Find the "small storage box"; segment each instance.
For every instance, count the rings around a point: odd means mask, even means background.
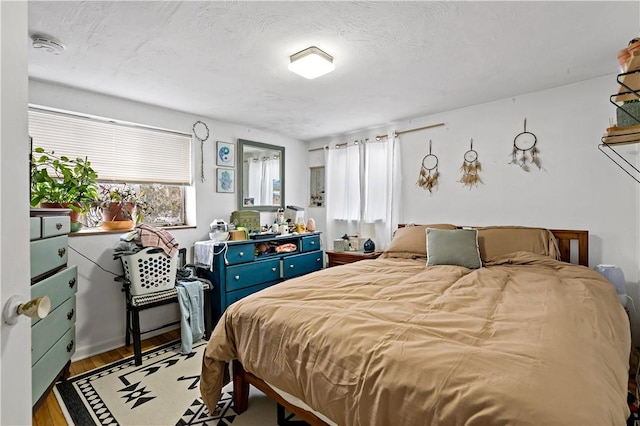
[[[138,295],[172,289],[175,285],[178,256],[171,258],[166,255],[162,248],[148,247],[134,254],[121,256],[125,276],[131,283],[130,291],[132,295]]]
[[[237,227],[243,227],[251,231],[258,232],[261,230],[260,219],[260,212],[253,210],[245,210],[241,211],[234,211],[231,215],[230,222]]]

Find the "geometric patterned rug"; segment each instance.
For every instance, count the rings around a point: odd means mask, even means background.
[[[70,378],[55,385],[54,392],[69,425],[87,426],[92,425],[160,425],[251,426],[276,425],[276,404],[255,388],[250,387],[250,408],[239,417],[232,408],[232,383],[226,385],[214,416],[209,413],[200,396],[199,381],[203,351],[206,345],[204,341],[193,345],[193,353],[186,355],[179,354],[180,341],[166,344],[143,353],[143,364],[136,367],[132,356]]]

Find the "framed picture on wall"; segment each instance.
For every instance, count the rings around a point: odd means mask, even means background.
[[[216,150],[216,165],[226,167],[234,167],[235,163],[235,144],[221,141],[217,141]]]
[[[218,168],[217,171],[216,187],[216,191],[220,193],[235,193],[235,170],[231,169]]]

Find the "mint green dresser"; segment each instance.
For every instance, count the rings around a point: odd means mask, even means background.
[[[43,402],[55,382],[62,377],[68,377],[69,373],[70,360],[75,351],[75,329],[76,307],[75,295],[77,290],[77,266],[67,266],[68,254],[68,234],[70,230],[70,219],[65,210],[53,209],[32,209],[30,221],[31,283],[31,299],[47,296],[51,299],[51,310],[45,318],[32,320],[32,404],[35,408]]]

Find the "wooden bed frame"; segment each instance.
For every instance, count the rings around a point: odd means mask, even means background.
[[[278,404],[293,413],[300,419],[313,426],[330,426],[311,412],[302,409],[286,401],[263,380],[251,373],[246,371],[238,360],[233,360],[233,382],[234,390],[233,397],[234,409],[239,415],[248,409],[248,405],[249,385],[253,385]],[[588,266],[588,241],[589,233],[585,230],[550,230],[556,238],[560,252],[561,260],[567,262],[571,262],[572,252],[572,241],[577,241],[577,253],[575,253],[579,265]],[[406,226],[405,224],[399,224],[398,228]]]

